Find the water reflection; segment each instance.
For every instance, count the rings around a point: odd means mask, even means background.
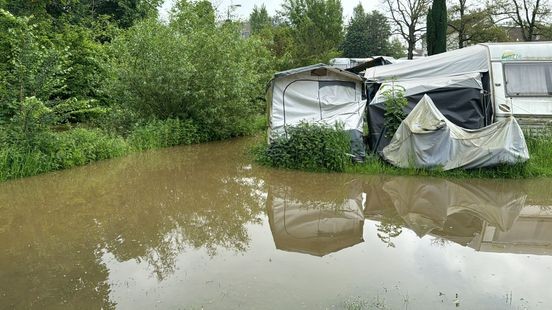
[[[363,228],[364,222],[362,184],[359,180],[352,180],[345,185],[349,190],[345,198],[335,200],[335,196],[331,195],[328,200],[324,200],[324,195],[308,195],[301,198],[301,194],[293,190],[294,186],[298,188],[305,188],[309,183],[297,184],[298,178],[293,178],[279,184],[269,183],[267,204],[269,221],[276,248],[281,250],[304,253],[318,256],[322,256],[354,245],[363,242]]]
[[[243,155],[247,152],[246,144],[226,142],[139,154],[125,158],[71,170],[0,184],[0,242],[2,246],[0,260],[0,297],[4,306],[19,308],[54,308],[69,304],[71,308],[111,308],[115,306],[109,299],[108,270],[102,259],[105,253],[111,253],[117,261],[130,261],[147,262],[152,273],[160,281],[175,272],[177,255],[189,249],[203,249],[213,257],[221,248],[243,253],[248,247],[249,237],[245,224],[260,223],[263,209],[262,183],[255,178]],[[229,151],[221,153],[219,148]]]
[[[117,308],[112,292],[117,290],[109,279],[114,273],[125,274],[117,263],[137,264],[154,281],[167,283],[176,273],[195,273],[183,263],[189,260],[213,262],[222,256],[222,262],[208,266],[228,270],[223,261],[237,257],[249,265],[257,263],[254,275],[270,274],[271,279],[278,278],[284,284],[287,267],[276,275],[270,273],[272,267],[269,258],[275,256],[273,245],[293,261],[298,258],[296,268],[303,268],[304,259],[323,260],[315,257],[287,253],[298,252],[319,256],[366,247],[371,251],[377,245],[368,242],[367,227],[374,227],[379,240],[400,250],[397,240],[409,229],[421,237],[427,235],[481,251],[552,255],[552,213],[551,180],[515,181],[453,180],[386,176],[364,177],[339,174],[317,174],[267,169],[253,165],[247,155],[251,140],[232,141],[149,152],[79,168],[0,184],[0,307],[30,309],[64,308],[77,309]],[[200,294],[205,287],[201,285],[220,276],[220,272],[204,281],[191,282],[186,288]],[[265,240],[268,247],[251,248],[253,237]],[[205,272],[194,270],[198,279],[210,272],[205,267]],[[119,291],[122,301],[131,293]],[[267,214],[269,227],[263,226]],[[229,276],[232,286],[235,279]]]
[[[428,235],[435,237],[437,244],[452,242],[481,251],[535,254],[552,254],[552,208],[527,204],[528,196],[527,188],[532,186],[533,182],[482,180],[450,180],[438,178],[394,177],[375,177],[345,180],[340,184],[333,178],[327,180],[317,175],[306,175],[299,179],[291,177],[269,182],[267,206],[271,229],[276,247],[283,250],[321,256],[361,243],[364,218],[374,220],[380,240],[391,247],[395,247],[394,239],[401,235],[404,229],[409,229],[421,237]],[[326,181],[325,185],[317,185],[323,188],[332,188],[339,184],[340,190],[315,193],[307,190],[310,196],[300,192],[313,188],[311,184]]]

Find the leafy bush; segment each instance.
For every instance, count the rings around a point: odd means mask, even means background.
[[[271,166],[312,171],[344,171],[347,164],[350,160],[348,153],[350,150],[350,137],[339,127],[329,127],[318,124],[301,123],[297,126],[287,128],[288,138],[282,137],[275,140],[267,147],[256,150],[256,159],[260,162]]]
[[[202,139],[193,123],[189,121],[184,121],[177,119],[168,119],[164,120],[155,120],[134,129],[128,138],[128,142],[134,149],[141,150],[159,148],[200,142]]]
[[[404,109],[409,103],[405,97],[405,90],[403,86],[397,85],[392,80],[391,88],[383,91],[383,95],[385,99],[385,106],[384,123],[386,130],[385,136],[391,139],[399,127],[402,121],[406,116]]]
[[[221,139],[245,134],[250,132],[252,121],[262,108],[262,103],[255,99],[263,90],[264,83],[268,78],[268,53],[257,39],[241,39],[238,27],[232,23],[216,24],[211,5],[203,0],[192,4],[182,0],[177,6],[168,25],[154,19],[146,20],[129,29],[125,34],[114,40],[111,48],[112,60],[110,64],[111,79],[110,84],[111,93],[124,109],[131,109],[146,119],[156,118],[161,119],[176,118],[190,120],[211,139]]]

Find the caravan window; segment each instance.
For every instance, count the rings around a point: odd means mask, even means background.
[[[532,62],[528,63],[504,63],[504,72],[506,84],[506,93],[510,96],[548,96],[552,95],[552,62]]]

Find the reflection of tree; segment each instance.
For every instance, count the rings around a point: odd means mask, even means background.
[[[380,223],[376,225],[378,233],[377,234],[378,238],[389,247],[395,247],[395,244],[393,243],[393,239],[399,236],[402,232],[402,228],[405,224],[401,217],[396,213],[395,209],[387,208],[383,212],[381,218]]]
[[[221,247],[241,252],[248,247],[249,239],[245,224],[259,222],[263,207],[262,184],[242,159],[247,143],[243,141],[232,141],[138,154],[125,158],[47,175],[0,184],[0,201],[9,203],[0,205],[0,242],[3,246],[0,258],[0,297],[17,308],[47,307],[90,308],[114,308],[114,304],[109,301],[108,267],[102,262],[103,253],[110,251],[118,261],[134,260],[147,262],[158,279],[163,279],[174,272],[177,255],[187,248],[206,249],[209,255],[215,255]]]

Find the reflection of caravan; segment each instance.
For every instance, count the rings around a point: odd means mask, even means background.
[[[455,124],[464,128],[473,129],[484,127],[491,122],[515,116],[522,126],[545,123],[552,120],[552,42],[532,42],[530,43],[497,43],[482,44],[407,62],[370,68],[364,73],[368,83],[369,117],[371,147],[374,148],[381,135],[382,129],[383,109],[381,95],[381,87],[391,83],[404,84],[410,110],[426,92],[442,113]]]

